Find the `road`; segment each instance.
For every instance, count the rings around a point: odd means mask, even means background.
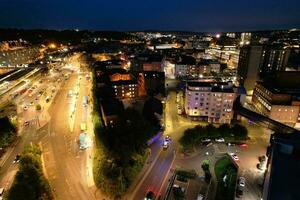
[[[61,88],[56,97],[50,109],[49,108],[50,121],[42,131],[47,131],[47,136],[42,141],[43,155],[47,176],[56,199],[61,199],[65,200],[72,199],[89,199],[91,200],[96,199],[96,189],[93,182],[91,162],[92,156],[92,151],[88,149],[82,151],[80,150],[78,141],[80,132],[80,125],[82,117],[83,109],[87,109],[82,104],[82,96],[90,96],[90,82],[83,77],[80,81],[80,87],[76,105],[76,110],[74,115],[70,118],[70,105],[71,101],[68,95],[69,90],[75,90],[79,77],[78,73],[74,72]],[[92,126],[87,128],[92,129]]]
[[[138,184],[134,191],[130,191],[131,195],[128,199],[143,199],[148,191],[150,190],[157,194],[157,196],[163,196],[166,190],[169,178],[172,174],[172,170],[170,170],[174,168],[174,161],[176,157],[176,149],[178,145],[178,140],[182,135],[187,128],[191,128],[200,123],[199,122],[195,122],[178,115],[176,107],[176,92],[172,91],[176,88],[176,83],[173,82],[167,86],[169,86],[168,90],[170,91],[166,101],[165,110],[165,130],[164,134],[172,136],[172,140],[171,144],[167,150],[162,150],[162,140],[158,141],[152,148],[151,152],[156,152],[157,156],[152,155],[154,158],[152,165],[147,166],[148,170],[144,177],[140,179],[140,184]]]
[[[11,184],[17,171],[17,164],[11,164],[16,155],[21,153],[25,145],[32,144],[38,144],[42,147],[43,153],[43,165],[56,199],[96,199],[95,194],[99,195],[96,191],[93,180],[92,167],[93,150],[91,146],[83,151],[79,151],[78,141],[80,130],[80,125],[82,118],[81,113],[86,113],[86,119],[88,123],[88,130],[86,130],[87,139],[93,142],[93,128],[90,115],[91,111],[90,103],[87,107],[82,105],[82,95],[90,96],[91,83],[85,79],[86,73],[79,71],[80,63],[80,54],[78,54],[66,59],[66,65],[57,66],[63,70],[55,71],[51,70],[48,76],[29,79],[25,85],[13,88],[7,95],[11,96],[23,88],[27,88],[26,92],[12,99],[17,105],[18,115],[20,128],[19,137],[14,146],[8,148],[7,152],[1,159],[0,182],[0,186],[7,190]],[[70,100],[67,96],[68,91],[77,87],[79,90],[75,113],[72,121],[69,114],[70,102],[77,98]],[[37,111],[35,107],[36,104],[41,104],[41,110]],[[24,121],[30,121],[29,126],[23,127]],[[68,80],[64,80],[66,74],[70,74]],[[29,88],[36,87],[29,92]],[[41,90],[43,95],[38,95]],[[46,103],[46,97],[50,99]],[[28,109],[22,109],[25,105]]]

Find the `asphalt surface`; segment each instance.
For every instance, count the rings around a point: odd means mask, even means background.
[[[76,73],[80,65],[80,55],[75,55],[68,59],[65,66],[57,66],[64,69],[59,72],[51,72],[45,77],[33,77],[24,84],[13,88],[10,92],[6,94],[7,98],[13,100],[17,105],[20,130],[18,140],[7,151],[1,158],[0,162],[1,166],[0,173],[0,187],[4,187],[7,190],[12,183],[17,169],[17,164],[12,164],[16,155],[21,153],[26,145],[34,144],[38,144],[42,147],[43,153],[42,157],[44,170],[52,188],[56,199],[96,199],[95,195],[99,195],[94,185],[92,174],[92,159],[93,155],[92,146],[82,151],[79,150],[78,140],[80,132],[80,124],[83,118],[86,118],[89,127],[86,133],[87,137],[93,142],[90,114],[91,110],[90,105],[86,107],[82,105],[82,96],[88,96],[91,88],[90,82],[85,79],[85,73]],[[70,100],[67,96],[68,91],[79,86],[79,92],[76,106],[76,110],[72,120],[70,120]],[[36,84],[37,89],[28,90],[15,98],[11,97],[22,89],[31,87]],[[35,108],[35,104],[40,104],[42,108],[39,112]],[[69,80],[64,80],[64,74],[71,74]],[[23,126],[25,121],[29,122],[29,126]],[[38,97],[39,90],[45,92]],[[49,103],[45,100],[47,96],[50,98]],[[80,115],[85,112],[85,117]],[[28,109],[22,109],[26,105]]]
[[[79,79],[78,74],[74,72],[61,88],[56,97],[49,111],[51,119],[49,123],[45,128],[47,135],[42,141],[43,153],[44,161],[48,179],[55,195],[56,199],[61,199],[65,200],[70,199],[96,199],[96,188],[90,182],[92,174],[88,165],[89,161],[92,157],[88,154],[86,150],[80,150],[78,141],[80,132],[80,125],[82,117],[83,109],[87,109],[82,104],[82,96],[88,96],[89,91],[87,88],[90,83],[83,78],[80,81],[80,88],[77,100],[75,113],[71,119],[70,114],[70,102],[72,101],[68,96],[69,90],[73,90]]]

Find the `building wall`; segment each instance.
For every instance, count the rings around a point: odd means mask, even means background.
[[[193,88],[187,87],[185,95],[185,109],[187,116],[199,118],[209,122],[220,123],[230,123],[233,116],[233,103],[237,95],[233,92],[231,93],[215,92],[211,92],[211,88],[207,87]]]
[[[241,84],[243,84],[247,92],[247,94],[252,94],[255,84],[259,79],[259,70],[263,48],[262,46],[247,46],[242,48],[241,48],[239,57],[238,70],[238,78]]]
[[[115,85],[113,85],[113,87],[115,94],[116,98],[122,99],[125,98],[134,98],[138,97],[138,86],[139,85],[135,84],[130,83],[132,84]]]
[[[298,122],[299,112],[300,106],[293,106],[277,105],[273,105],[270,112],[269,117],[274,120],[284,123],[294,124]]]
[[[300,105],[296,103],[295,104],[291,104],[291,95],[287,94],[275,94],[273,93],[269,90],[258,83],[255,88],[252,98],[252,102],[255,107],[257,111],[269,117],[274,120],[278,121],[282,123],[293,124],[299,123],[299,119]]]

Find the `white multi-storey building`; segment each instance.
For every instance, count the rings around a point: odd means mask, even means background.
[[[214,123],[230,123],[233,116],[233,103],[237,95],[236,91],[230,83],[205,82],[188,82],[187,85],[185,95],[185,111],[186,115],[194,119],[206,121]]]

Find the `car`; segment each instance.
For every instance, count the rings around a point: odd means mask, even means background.
[[[169,145],[169,143],[168,142],[164,140],[163,143],[163,148],[164,150],[168,149]]]
[[[225,139],[223,138],[216,138],[215,141],[218,142],[225,142]]]
[[[181,115],[182,113],[182,109],[179,109],[178,107],[177,114]]]
[[[236,161],[240,160],[239,159],[237,155],[233,153],[230,154],[232,158]]]
[[[25,121],[24,123],[24,127],[25,127],[29,126],[30,122],[29,121]]]
[[[0,200],[3,200],[4,190],[4,188],[2,186],[0,189]]]
[[[241,187],[245,187],[245,183],[246,181],[245,177],[239,177],[238,180],[238,186]]]
[[[202,194],[198,194],[197,199],[198,200],[204,200],[204,196]]]
[[[257,164],[257,168],[262,171],[264,171],[266,167],[265,164],[266,166],[266,161],[262,161]]]
[[[168,134],[165,138],[165,141],[170,142],[171,142],[171,138]]]
[[[145,200],[154,200],[156,197],[154,192],[150,191],[148,191],[144,199]]]
[[[266,156],[264,155],[260,156],[258,157],[260,158],[258,158],[260,162],[262,162],[266,161]]]
[[[207,142],[211,142],[211,139],[207,138],[203,138],[205,139],[201,139],[202,144],[203,143]]]
[[[14,163],[18,163],[20,160],[21,156],[18,154],[17,154],[13,162]]]

